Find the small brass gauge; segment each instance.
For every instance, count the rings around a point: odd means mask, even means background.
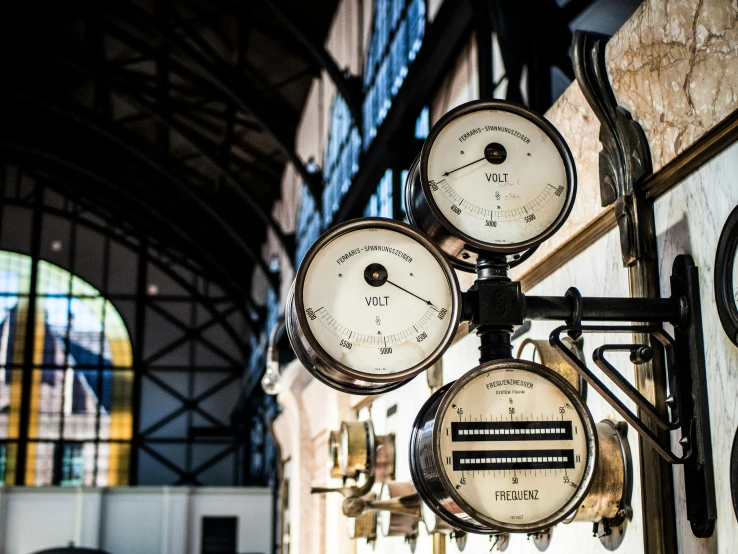
[[[340,225],[325,233],[308,252],[299,269],[288,300],[286,322],[289,339],[298,358],[316,378],[341,391],[358,394],[374,394],[397,388],[434,363],[452,341],[460,319],[460,290],[455,274],[443,254],[426,236],[407,225],[392,220],[365,218]]]
[[[340,431],[330,431],[328,443],[328,467],[330,478],[342,478],[343,476],[339,461],[339,453]]]
[[[410,467],[413,481],[422,499],[444,520],[461,529],[476,533],[533,532],[547,528],[564,519],[579,506],[589,490],[596,465],[597,437],[590,413],[576,390],[560,374],[530,361],[506,359],[483,364],[470,371],[454,383],[441,389],[426,402],[414,423],[410,443]]]
[[[340,472],[342,476],[355,479],[361,474],[371,475],[375,482],[381,482],[394,478],[395,452],[394,435],[376,435],[371,421],[362,421],[358,422],[342,422],[338,440],[338,463]]]
[[[416,173],[408,176],[405,202],[409,219],[440,245],[459,269],[472,271],[479,253],[515,254],[535,247],[558,230],[570,213],[576,193],[576,176],[573,158],[567,145],[555,127],[542,117],[521,105],[500,101],[474,101],[458,107],[444,115],[433,127],[423,146]]]
[[[580,394],[586,401],[587,393],[587,383],[579,374],[547,341],[528,338],[522,341],[518,349],[516,359],[524,359],[538,363],[547,367],[557,372],[569,382]],[[564,337],[562,341],[566,347],[576,355],[581,360],[586,363],[584,352],[579,341],[575,341],[568,337]]]

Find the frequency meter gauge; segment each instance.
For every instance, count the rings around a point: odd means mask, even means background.
[[[299,269],[288,301],[286,323],[290,342],[300,361],[318,379],[338,390],[358,394],[375,394],[396,388],[434,363],[452,341],[460,320],[460,290],[455,274],[441,251],[421,233],[406,225],[392,220],[366,218],[345,223],[324,234],[308,251]]]
[[[597,437],[592,417],[577,391],[559,374],[543,366],[529,361],[506,359],[482,364],[431,397],[421,410],[414,424],[410,444],[410,462],[413,481],[421,497],[440,517],[459,528],[476,533],[505,532],[532,532],[544,529],[564,519],[579,506],[589,489],[596,465]]]
[[[514,254],[533,248],[556,232],[567,218],[574,201],[576,190],[576,176],[572,154],[558,131],[544,118],[522,106],[500,101],[474,101],[447,112],[433,127],[423,146],[417,170],[417,177],[410,172],[406,192],[406,208],[410,221],[436,241],[460,269],[472,271],[478,255],[483,253]]]

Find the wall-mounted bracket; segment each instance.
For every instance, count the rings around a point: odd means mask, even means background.
[[[675,325],[674,339],[659,327],[638,325],[616,325],[560,326],[551,333],[549,341],[595,390],[669,463],[683,465],[688,519],[696,537],[708,537],[712,535],[717,515],[715,493],[703,339],[697,269],[689,256],[678,256],[675,260],[671,279],[673,297],[680,298],[685,304],[686,318]],[[663,444],[644,421],[636,415],[580,360],[562,343],[561,334],[572,330],[587,333],[637,333],[647,335],[663,346],[670,389],[665,409],[654,406],[604,357],[607,352],[628,350],[632,362],[637,364],[649,361],[652,354],[649,346],[641,344],[603,345],[593,352],[593,361],[612,381],[651,421],[664,430],[680,430],[682,454],[678,456],[669,445]],[[667,419],[661,416],[667,409],[671,414]]]
[[[576,31],[573,38],[573,67],[580,89],[600,122],[600,141],[603,146],[599,159],[601,202],[603,207],[614,203],[620,233],[622,258],[625,266],[630,266],[638,259],[643,259],[648,251],[644,235],[640,230],[641,225],[636,200],[638,192],[635,184],[646,175],[652,172],[650,149],[644,132],[640,125],[632,119],[630,113],[618,104],[608,78],[605,60],[605,50],[608,37],[600,34]]]

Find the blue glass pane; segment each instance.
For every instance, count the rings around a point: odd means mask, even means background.
[[[422,44],[425,28],[426,9],[425,0],[375,0],[375,13],[364,76],[363,135],[363,148],[367,149],[376,135],[379,127],[386,117],[393,99],[400,90],[408,71],[408,66],[415,58]]]
[[[421,112],[416,122],[415,129],[415,138],[420,139],[424,139],[428,137],[430,124],[429,121],[429,109],[426,105]]]
[[[322,223],[320,215],[317,211],[315,202],[307,187],[303,185],[300,206],[298,214],[296,230],[296,251],[295,264],[299,265],[310,247],[320,235],[322,227]]]

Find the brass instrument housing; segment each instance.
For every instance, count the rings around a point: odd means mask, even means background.
[[[527,338],[521,342],[516,355],[516,359],[521,359],[526,347],[532,346],[534,354],[530,361],[536,362],[549,368],[561,375],[579,392],[581,397],[586,401],[587,387],[586,382],[572,366],[559,354],[555,348],[550,345],[548,341]],[[585,356],[579,341],[573,341],[570,337],[566,337],[561,340],[580,360],[585,361]]]
[[[565,522],[583,521],[588,522],[605,522],[608,528],[618,526],[631,517],[632,511],[630,504],[632,493],[632,463],[630,450],[627,440],[627,424],[606,419],[596,424],[599,445],[598,460],[590,490],[577,509]]]
[[[357,422],[343,422],[339,433],[337,458],[340,473],[344,477],[356,479],[362,473],[374,477],[375,482],[383,482],[394,478],[395,458],[395,452],[394,435],[375,435],[372,421],[359,421]]]
[[[387,481],[382,484],[378,502],[374,503],[372,509],[381,509],[382,511],[379,516],[380,528],[383,536],[388,537],[392,536],[413,537],[418,536],[418,526],[421,516],[421,500],[412,483],[396,481]]]

